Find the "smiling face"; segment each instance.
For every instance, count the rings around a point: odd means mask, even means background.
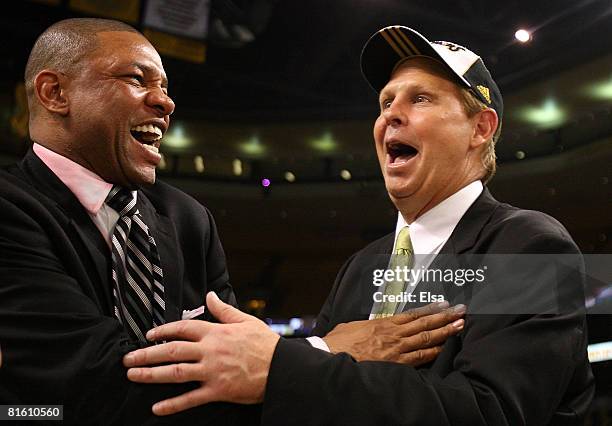
[[[483,171],[479,158],[482,148],[478,135],[478,114],[470,118],[463,107],[459,86],[453,82],[443,66],[429,58],[415,57],[406,61],[397,68],[386,86],[381,90],[379,99],[381,111],[373,130],[377,154],[387,189],[391,199],[409,223],[422,214],[482,175]]]
[[[152,184],[155,180],[155,169],[162,158],[158,151],[161,140],[169,125],[169,116],[174,110],[174,104],[167,94],[167,79],[158,53],[142,35],[130,32],[115,31],[98,33],[97,37],[98,47],[87,55],[79,69],[78,75],[70,75],[65,89],[69,104],[67,131],[70,136],[69,157],[109,182],[131,188],[144,184]]]

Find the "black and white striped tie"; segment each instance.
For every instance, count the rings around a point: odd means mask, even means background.
[[[141,342],[146,342],[145,335],[148,330],[164,323],[164,312],[165,308],[164,295],[163,274],[157,248],[154,240],[136,207],[136,201],[131,192],[118,186],[114,186],[107,197],[106,202],[109,206],[119,213],[119,218],[112,236],[112,270],[114,305],[115,315],[128,331],[132,338]]]

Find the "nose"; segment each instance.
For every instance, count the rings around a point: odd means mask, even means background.
[[[146,100],[148,105],[158,111],[160,116],[170,115],[174,112],[175,104],[171,98],[160,88],[156,88],[149,91]]]
[[[397,99],[394,99],[388,107],[383,110],[382,114],[388,126],[389,125],[394,126],[405,124],[406,120],[406,117]]]

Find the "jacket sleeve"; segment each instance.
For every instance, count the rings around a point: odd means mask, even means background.
[[[314,336],[322,337],[329,333],[332,329],[332,324],[330,323],[330,319],[333,315],[333,310],[338,289],[344,278],[346,271],[354,260],[356,254],[354,254],[344,263],[337,276],[333,286],[316,320],[316,324],[311,334]]]
[[[229,276],[226,264],[226,259],[225,255],[214,219],[208,208],[204,208],[208,223],[210,236],[207,247],[205,251],[205,256],[208,268],[207,285],[209,291],[215,291],[219,298],[232,306],[237,307],[237,301],[233,289],[229,281]],[[210,315],[206,315],[206,319],[210,321],[217,321]]]
[[[444,371],[429,367],[418,369],[405,365],[383,362],[357,362],[347,354],[333,355],[282,339],[278,343],[271,365],[264,404],[263,424],[270,425],[538,425],[550,423],[554,413],[569,395],[576,395],[572,405],[587,405],[592,397],[592,379],[586,358],[585,320],[583,311],[576,309],[550,314],[514,315],[470,315],[468,310],[465,327],[461,336],[448,341],[440,357],[449,359],[450,368]],[[521,247],[515,247],[517,253],[576,253],[575,245],[562,235],[534,235]],[[556,413],[555,424],[576,424],[580,419],[575,411]],[[551,274],[536,274],[526,283],[516,283],[516,295],[524,287],[539,285],[540,280],[549,279]],[[581,287],[582,281],[575,282],[576,274],[569,274],[560,286]],[[582,266],[577,258],[573,268],[580,273]],[[460,346],[456,353],[449,354],[453,345]],[[575,392],[566,392],[570,386],[576,387]]]
[[[181,415],[164,418],[154,416],[151,411],[152,404],[163,399],[183,393],[192,388],[194,384],[176,385],[145,385],[128,382],[122,362],[123,355],[133,349],[118,321],[103,314],[88,286],[85,271],[79,270],[83,265],[74,261],[82,253],[77,253],[68,238],[63,227],[38,200],[28,194],[11,181],[3,179],[0,203],[3,218],[0,222],[0,344],[4,361],[0,370],[0,395],[2,404],[60,404],[64,406],[64,421],[68,424],[174,424],[181,419],[192,419],[196,416],[205,421],[231,424],[233,415],[238,412],[228,404],[212,404],[189,411]]]

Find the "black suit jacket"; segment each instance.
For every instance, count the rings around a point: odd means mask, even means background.
[[[111,255],[107,243],[75,196],[30,149],[21,163],[0,172],[0,343],[3,353],[3,364],[0,370],[0,396],[2,404],[64,404],[66,424],[174,424],[182,418],[205,423],[231,424],[236,409],[228,404],[211,404],[180,415],[160,419],[151,413],[152,403],[190,390],[194,385],[141,385],[127,380],[121,357],[136,347],[128,341],[128,336],[113,314],[110,279]],[[192,198],[170,186],[158,181],[155,185],[138,191],[138,207],[157,244],[163,269],[165,286],[166,322],[180,320],[183,309],[193,309],[203,304],[206,291],[214,290],[222,300],[235,305],[235,296],[229,283],[223,250],[210,212]]]
[[[511,298],[542,286],[554,291],[554,299],[564,307],[553,314],[542,313],[493,315],[473,314],[480,302],[482,308],[491,299],[486,291],[474,294],[474,287],[466,286],[443,290],[452,303],[462,302],[468,305],[465,327],[461,334],[446,341],[441,353],[433,363],[422,368],[384,362],[357,362],[346,354],[331,355],[295,340],[281,339],[274,353],[264,402],[263,423],[269,425],[551,425],[580,424],[594,394],[593,379],[587,357],[584,309],[580,309],[584,274],[579,250],[561,224],[543,213],[522,210],[497,202],[486,189],[461,219],[441,253],[449,255],[467,255],[479,253],[518,254],[560,253],[570,255],[572,272],[564,275],[559,282],[545,283],[551,277],[533,269],[520,280],[509,280],[494,288],[493,294]],[[319,316],[314,334],[323,336],[339,323],[368,318],[373,302],[372,270],[386,267],[395,237],[391,234],[374,242],[350,258],[342,268]]]

